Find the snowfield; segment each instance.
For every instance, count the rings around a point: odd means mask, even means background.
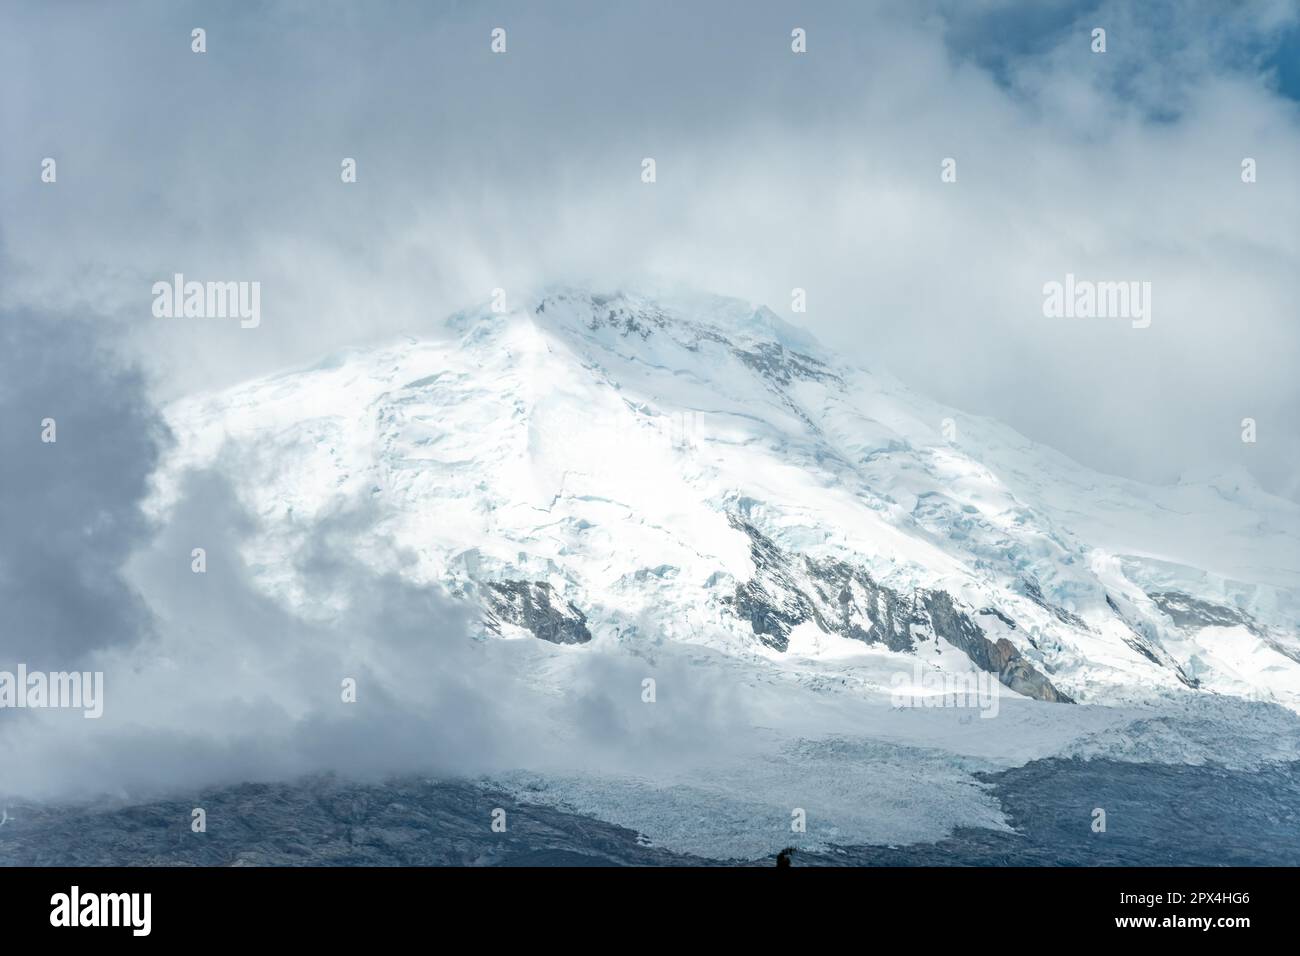
[[[1160,488],[1094,473],[998,424],[923,400],[884,374],[843,364],[764,307],[711,296],[655,298],[560,289],[522,301],[507,313],[471,309],[418,337],[174,404],[168,416],[177,441],[159,472],[149,514],[163,527],[176,518],[197,475],[225,475],[239,503],[238,560],[265,604],[362,652],[371,678],[419,724],[445,680],[497,674],[489,689],[427,731],[431,739],[458,735],[460,719],[510,743],[471,768],[529,798],[636,828],[657,846],[714,857],[759,856],[787,845],[931,842],[960,825],[1004,827],[998,805],[971,775],[1058,754],[1250,767],[1300,758],[1300,508],[1232,474]],[[271,635],[212,636],[201,667],[215,678],[186,694],[158,692],[164,668],[105,659],[149,709],[121,705],[118,734],[147,732],[151,723],[201,738],[230,686],[254,709],[263,692],[235,679],[263,655],[285,654],[277,674],[333,646],[316,636],[284,651]],[[367,575],[446,598],[469,624],[446,657],[385,642],[381,621],[329,630],[358,603],[356,592],[322,583],[318,562],[343,554]],[[314,674],[245,727],[223,726],[223,747],[242,733],[287,741],[337,693],[334,677]],[[160,610],[159,650],[173,681],[199,667],[187,627]],[[58,732],[0,736],[0,757],[19,758]],[[326,757],[285,761],[282,772],[310,770]],[[790,833],[795,808],[806,811],[807,834]],[[986,687],[978,702],[944,688]],[[143,561],[136,580],[146,598],[152,589]]]
[[[942,588],[968,608],[1001,610],[981,619],[1079,702],[1138,702],[1179,692],[1188,685],[1300,707],[1300,561],[1300,509],[1235,475],[1161,489],[1093,473],[1001,426],[923,401],[882,374],[840,366],[767,309],[708,297],[679,303],[567,291],[543,296],[510,313],[468,312],[450,319],[452,335],[342,356],[318,367],[178,404],[170,417],[181,444],[160,477],[155,512],[164,513],[186,471],[224,464],[244,477],[239,494],[261,525],[245,546],[269,589],[290,603],[306,597],[284,561],[312,522],[362,496],[374,500],[376,517],[365,538],[385,545],[369,558],[399,571],[393,549],[416,559],[399,569],[419,582],[479,593],[488,581],[541,581],[585,614],[597,642],[686,641],[734,652],[756,647],[753,628],[727,605],[730,591],[753,576],[751,544],[727,517],[740,514],[791,554],[850,561],[891,589]],[[1167,614],[1152,594],[1185,594],[1206,605],[1180,618]],[[823,629],[803,636],[816,657]]]

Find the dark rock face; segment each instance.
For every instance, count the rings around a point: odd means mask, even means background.
[[[489,583],[487,587],[488,625],[498,631],[501,620],[525,628],[538,638],[557,644],[581,644],[589,642],[592,636],[586,625],[586,615],[571,602],[558,603],[554,601],[551,586],[547,582],[507,581]]]
[[[1107,593],[1105,602],[1112,611],[1129,629],[1131,636],[1124,638],[1126,645],[1153,663],[1173,669],[1177,677],[1185,686],[1194,689],[1200,686],[1200,681],[1188,674],[1180,664],[1159,646],[1157,641],[1144,632],[1145,623],[1140,627],[1129,618],[1114,599]]]
[[[618,296],[598,296],[590,298],[594,313],[589,327],[594,331],[604,327],[613,328],[625,337],[635,334],[643,340],[647,339],[656,328],[662,329],[667,320],[660,310],[633,310]],[[538,312],[542,308],[539,304]]]
[[[750,368],[777,384],[788,385],[796,378],[820,381],[838,379],[822,362],[810,356],[788,349],[777,343],[761,342],[752,350],[733,349],[735,355]]]
[[[1152,592],[1148,595],[1161,611],[1171,619],[1176,626],[1199,628],[1213,626],[1243,626],[1258,636],[1263,636],[1263,631],[1253,617],[1242,611],[1196,598],[1179,591]]]
[[[978,614],[992,616],[997,618],[1011,630],[1018,630],[1018,626],[1014,620],[1001,611],[996,608],[990,607],[981,608]]]
[[[1161,611],[1178,627],[1196,630],[1204,627],[1221,626],[1225,627],[1242,626],[1274,650],[1300,664],[1300,649],[1293,634],[1288,635],[1260,624],[1254,617],[1242,610],[1200,599],[1179,591],[1160,591],[1147,594]]]
[[[911,651],[915,646],[910,631],[913,606],[894,591],[877,584],[865,570],[840,561],[816,561],[810,558],[788,554],[749,522],[733,514],[728,520],[749,537],[756,573],[750,580],[738,586],[733,601],[736,614],[750,622],[761,642],[779,651],[786,651],[790,629],[808,620],[814,621],[822,630],[869,643],[882,643],[894,650]]]
[[[1022,580],[1022,590],[1024,594],[1041,607],[1049,611],[1062,622],[1082,630],[1091,631],[1090,627],[1083,619],[1071,612],[1047,601],[1042,594],[1040,584],[1032,579],[1027,578]]]
[[[736,515],[729,515],[730,524],[749,535],[751,546],[751,558],[757,570],[749,581],[737,586],[733,601],[736,614],[750,623],[756,636],[766,645],[781,652],[787,650],[789,630],[814,616],[812,604],[790,572],[788,557],[776,544]]]
[[[864,570],[840,561],[818,562],[805,557],[804,563],[815,592],[819,600],[814,610],[814,619],[822,629],[869,643],[883,643],[892,650],[906,652],[916,649],[910,625],[916,621],[915,596],[904,598],[897,592],[879,585]],[[860,625],[864,620],[869,624],[865,629]]]
[[[924,604],[932,631],[963,651],[980,669],[997,674],[1002,684],[1023,695],[1048,702],[1073,703],[1072,699],[1058,690],[1004,637],[992,642],[967,614],[957,609],[950,595],[943,591],[924,591]]]
[[[824,631],[869,644],[880,643],[895,651],[914,652],[917,641],[939,636],[964,652],[978,668],[998,675],[1000,681],[1018,693],[1045,701],[1072,703],[1007,640],[990,641],[980,627],[943,591],[918,589],[908,596],[878,583],[864,569],[839,560],[820,561],[786,552],[744,518],[729,514],[732,525],[749,536],[756,573],[728,599],[736,614],[749,622],[760,641],[779,652],[788,649],[790,629],[811,620]]]

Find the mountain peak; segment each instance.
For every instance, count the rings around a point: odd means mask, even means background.
[[[385,571],[453,592],[480,608],[492,634],[570,644],[681,641],[743,656],[770,656],[799,671],[853,666],[807,660],[826,652],[880,663],[924,651],[928,666],[992,671],[1009,688],[1051,700],[1125,701],[1197,688],[1241,694],[1300,667],[1300,645],[1276,633],[1300,608],[1291,554],[1297,535],[1293,516],[1261,538],[1258,515],[1230,495],[1142,489],[1081,470],[994,423],[963,416],[832,358],[770,309],[728,297],[560,287],[459,313],[448,321],[458,335],[351,354],[344,360],[183,405],[169,417],[182,442],[161,484],[179,486],[178,470],[227,460],[240,470],[254,512],[265,519],[250,550],[290,554],[304,527],[364,503],[365,531],[355,544]],[[1197,631],[1225,627],[1250,648],[1249,669]],[[1218,532],[1209,555],[1184,533],[1188,515]],[[292,600],[309,591],[305,582],[267,582]],[[1289,677],[1277,679],[1277,699],[1300,708]]]
[[[688,342],[704,336],[748,346],[765,341],[828,362],[828,355],[812,334],[783,319],[765,305],[731,297],[700,292],[632,289],[600,290],[571,285],[552,285],[539,292],[522,295],[510,309],[488,303],[456,314],[449,320],[456,329],[464,330],[483,320],[499,321],[503,315],[528,314],[544,324],[592,332],[607,328],[626,338],[634,335],[644,340],[659,332],[672,328],[678,341]]]

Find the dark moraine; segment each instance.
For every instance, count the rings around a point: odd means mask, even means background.
[[[469,783],[408,780],[362,785],[325,776],[291,784],[244,784],[205,792],[196,798],[107,809],[7,805],[8,820],[0,828],[0,864],[19,865],[689,865],[713,863],[650,846],[633,831],[576,814],[521,803],[504,794]],[[921,865],[1300,865],[1300,762],[1248,773],[1220,768],[1127,763],[1105,760],[1049,759],[984,777],[1017,832],[962,828],[938,843],[895,847],[841,847],[822,853],[797,852],[790,857],[793,866],[822,865],[904,866]],[[194,805],[208,810],[208,833],[192,835],[188,822]],[[507,812],[508,832],[493,835],[487,823],[498,806]],[[1106,809],[1107,832],[1092,833],[1092,810]],[[776,865],[776,856],[732,864]]]

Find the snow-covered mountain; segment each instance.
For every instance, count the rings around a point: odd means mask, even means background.
[[[168,415],[178,443],[157,479],[153,510],[165,515],[191,468],[234,467],[243,504],[258,520],[244,555],[266,593],[292,607],[320,603],[288,560],[320,522],[360,501],[367,520],[350,532],[349,551],[377,569],[450,591],[476,609],[484,640],[519,639],[566,645],[703,645],[739,660],[778,662],[808,687],[832,677],[884,691],[882,674],[905,672],[913,661],[944,673],[994,672],[1006,689],[1041,701],[1122,704],[1213,693],[1269,700],[1300,711],[1300,507],[1264,493],[1244,474],[1157,488],[1093,472],[995,422],[969,416],[918,397],[884,374],[846,365],[764,307],[712,296],[650,298],[564,289],[524,301],[502,314],[486,308],[459,313],[428,335],[175,404]],[[874,668],[857,668],[868,651]]]

